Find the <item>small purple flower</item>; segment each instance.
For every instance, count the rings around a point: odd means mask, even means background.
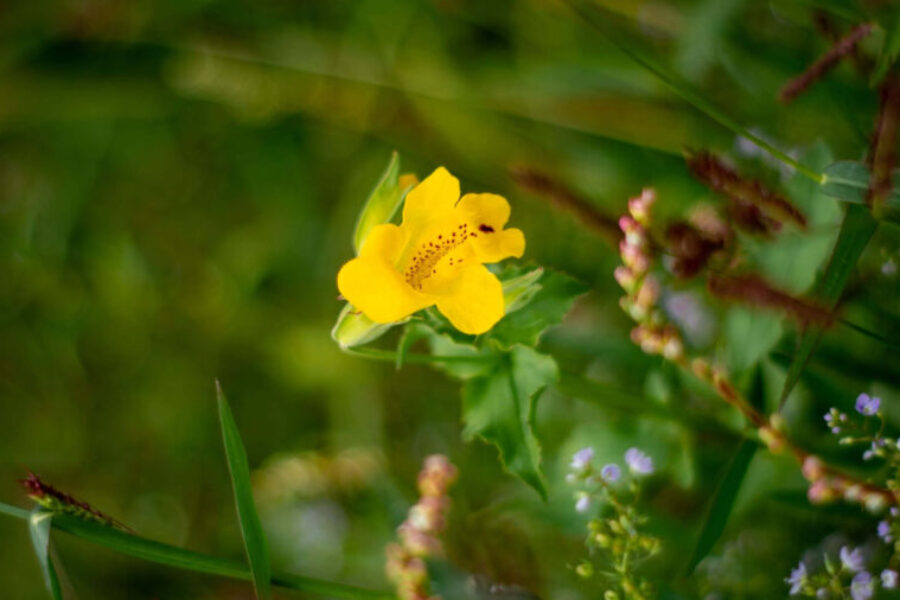
[[[575,506],[575,510],[580,513],[586,512],[590,507],[590,497],[585,493],[581,493],[577,496],[577,500]]]
[[[851,551],[848,546],[842,546],[839,553],[841,562],[846,569],[854,573],[862,571],[865,565],[865,560],[861,548],[856,548]]]
[[[652,458],[648,456],[643,452],[637,448],[629,448],[625,454],[625,460],[629,468],[634,474],[643,475],[647,475],[653,473],[654,469]]]
[[[602,479],[608,483],[612,483],[617,482],[621,475],[621,469],[617,464],[611,463],[604,466],[601,470],[600,474]]]
[[[864,393],[858,396],[855,407],[857,412],[863,415],[870,416],[876,414],[880,407],[881,398],[877,397],[871,397]]]
[[[899,507],[893,506],[895,507],[891,507],[889,512],[892,517],[895,517],[900,516],[900,509],[897,508]]]
[[[891,534],[891,529],[890,524],[886,521],[882,521],[878,523],[877,529],[877,533],[880,538],[886,543],[890,543],[894,540]]]
[[[816,596],[817,600],[828,600],[831,596],[829,591],[825,588],[819,588],[816,592]]]
[[[874,595],[874,582],[870,574],[865,571],[861,571],[854,576],[850,586],[851,596],[853,600],[869,600]]]
[[[890,569],[886,569],[882,571],[881,576],[882,587],[885,589],[896,589],[898,582],[898,575],[897,571]]]
[[[594,456],[594,451],[592,447],[585,447],[575,453],[570,464],[571,468],[577,471],[584,470],[590,463]]]
[[[796,568],[791,571],[790,577],[785,579],[785,583],[791,586],[790,591],[790,595],[797,595],[802,589],[807,580],[807,573],[805,564],[801,561]]]

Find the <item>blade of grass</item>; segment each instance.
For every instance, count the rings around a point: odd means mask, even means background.
[[[52,527],[75,537],[120,553],[151,562],[201,573],[245,581],[252,581],[252,574],[246,566],[240,563],[179,548],[131,534],[105,525],[65,515],[55,515],[52,521]],[[347,600],[396,600],[394,594],[361,588],[355,586],[289,574],[275,573],[271,579],[272,583],[284,588]],[[0,502],[0,513],[26,521],[31,517],[29,511]]]
[[[54,600],[59,600],[63,598],[58,579],[49,551],[50,539],[50,531],[54,513],[47,512],[36,508],[28,517],[29,531],[34,551],[40,565],[46,587]]]
[[[712,500],[701,531],[685,573],[690,575],[699,563],[713,548],[725,529],[744,479],[758,447],[758,443],[751,439],[744,439],[739,446],[720,481]],[[757,409],[764,410],[765,401],[764,397],[765,389],[761,368],[756,366],[748,394],[748,401]]]
[[[878,224],[866,206],[849,205],[839,233],[838,238],[823,277],[818,288],[817,298],[829,309],[834,307],[847,283],[852,272],[863,251],[876,231]],[[780,408],[783,406],[822,337],[824,328],[810,326],[803,330],[798,339],[797,348],[790,366],[779,400]]]
[[[754,440],[744,439],[738,448],[718,486],[693,553],[686,569],[686,574],[690,575],[699,563],[712,549],[724,530],[733,508],[739,491],[758,446]]]
[[[220,384],[216,380],[217,401],[224,447],[233,487],[236,507],[245,548],[251,568],[256,595],[259,600],[267,600],[271,594],[271,568],[266,541],[259,516],[256,509],[250,479],[250,472],[246,452],[235,421]]]
[[[567,4],[588,23],[596,29],[604,38],[646,70],[652,74],[671,90],[694,107],[733,132],[751,141],[774,158],[795,169],[800,173],[821,185],[824,181],[824,175],[805,166],[750,131],[710,102],[699,93],[693,90],[690,85],[671,72],[612,23],[614,16],[598,6],[579,0],[566,0]]]

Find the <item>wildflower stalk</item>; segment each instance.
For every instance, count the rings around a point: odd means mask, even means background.
[[[865,202],[870,206],[874,215],[878,217],[884,203],[890,196],[892,189],[892,170],[896,161],[896,147],[898,131],[900,124],[900,76],[889,76],[881,89],[879,111],[875,127],[872,134],[871,148],[868,160],[871,172],[870,182]]]
[[[836,66],[842,58],[854,52],[859,42],[870,34],[874,28],[873,23],[863,23],[853,28],[844,36],[837,40],[831,48],[800,75],[789,81],[780,91],[779,98],[781,102],[788,103],[806,90]]]
[[[760,441],[773,453],[789,453],[801,465],[803,474],[810,483],[809,497],[812,502],[823,502],[843,497],[846,501],[858,502],[874,512],[899,503],[897,495],[892,491],[846,474],[825,464],[820,458],[795,445],[784,432],[784,421],[778,413],[769,417],[748,402],[733,383],[724,368],[704,357],[691,357],[686,353],[679,331],[667,321],[656,305],[660,294],[660,285],[650,269],[655,259],[655,249],[649,241],[650,210],[655,200],[655,191],[646,188],[640,195],[628,201],[629,214],[619,219],[625,238],[620,247],[623,265],[616,269],[615,277],[626,292],[620,303],[622,307],[638,324],[632,331],[632,340],[648,354],[658,354],[708,384],[721,399],[738,410],[756,431]]]

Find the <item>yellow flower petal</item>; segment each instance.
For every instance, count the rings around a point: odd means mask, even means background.
[[[392,264],[378,257],[365,257],[361,256],[346,263],[338,273],[337,282],[341,294],[357,309],[363,312],[368,318],[377,323],[388,323],[400,320],[419,310],[434,304],[434,299],[417,292],[410,287]]]
[[[405,242],[403,232],[397,225],[389,224],[381,224],[372,228],[365,240],[360,251],[360,256],[365,257],[380,257],[391,263],[395,263],[403,249]]]
[[[487,225],[498,231],[506,224],[509,219],[511,209],[506,199],[499,195],[486,193],[467,194],[460,199],[457,208],[464,213],[468,223],[477,227]]]
[[[525,246],[525,240],[523,232],[515,227],[488,234],[479,234],[478,238],[471,241],[475,255],[481,263],[495,263],[509,257],[519,258],[524,254]]]
[[[342,295],[357,309],[363,312],[368,318],[377,323],[388,323],[400,320],[413,313],[435,303],[426,296],[417,292],[410,287],[395,267],[395,261],[403,249],[404,237],[400,228],[391,224],[385,224],[374,227],[366,238],[359,257],[345,264],[338,273],[338,287]]]
[[[403,226],[418,229],[426,227],[430,224],[445,217],[453,209],[459,198],[460,194],[459,181],[454,177],[443,167],[439,167],[430,175],[408,193],[404,205],[402,218]]]
[[[495,275],[481,265],[472,265],[459,270],[457,278],[446,295],[437,297],[437,307],[442,314],[448,318],[455,328],[464,333],[477,335],[488,331],[504,314],[504,303],[502,285]]]

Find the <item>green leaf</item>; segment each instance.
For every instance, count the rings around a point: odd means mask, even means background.
[[[245,581],[252,581],[252,576],[248,568],[240,563],[179,548],[144,538],[92,521],[88,521],[67,515],[55,515],[52,521],[52,527],[83,540],[126,555],[168,566]],[[272,576],[272,582],[278,586],[328,597],[350,600],[397,600],[393,594],[366,589],[344,584],[290,574],[279,573]],[[28,521],[30,513],[24,509],[0,503],[0,514]]]
[[[250,472],[245,449],[231,411],[218,380],[216,384],[218,408],[225,451],[234,491],[236,509],[238,514],[242,534],[253,577],[257,598],[264,600],[270,597],[271,571],[267,546],[261,523],[256,510],[250,479]]]
[[[587,287],[573,278],[562,273],[548,270],[539,278],[540,289],[536,290],[528,303],[505,315],[489,333],[490,337],[505,347],[520,344],[535,346],[546,329],[559,323],[569,311],[576,298],[587,292]]]
[[[856,161],[837,161],[826,167],[823,173],[822,190],[825,194],[846,202],[858,204],[864,204],[870,181],[870,173],[868,168],[864,163]],[[886,200],[885,205],[894,208],[900,208],[900,191],[895,187],[892,191],[890,197]],[[893,181],[900,181],[900,170],[894,170]]]
[[[877,228],[878,224],[865,205],[849,205],[826,271],[818,287],[817,298],[829,309],[834,307],[845,287],[856,264]],[[796,383],[822,337],[824,330],[818,327],[810,326],[801,333],[798,339],[797,348],[788,371],[779,401],[782,407]]]
[[[724,317],[721,350],[723,359],[730,373],[738,374],[752,367],[778,343],[783,331],[781,315],[740,306],[731,306]]]
[[[515,345],[489,374],[471,379],[465,384],[463,391],[463,403],[464,437],[468,439],[477,436],[496,446],[499,451],[501,460],[507,470],[519,477],[546,499],[547,495],[545,481],[540,469],[540,446],[534,431],[534,423],[537,400],[541,392],[558,379],[557,365],[552,357],[538,353],[533,348]]]
[[[745,247],[759,266],[767,281],[787,293],[798,295],[808,292],[815,282],[816,276],[824,267],[835,241],[842,213],[838,200],[825,193],[823,187],[797,173],[787,183],[786,188],[794,205],[805,215],[808,229],[786,228],[773,239],[763,240],[748,237],[744,242]],[[823,169],[832,162],[831,151],[822,143],[817,143],[800,160],[813,169]]]
[[[38,559],[43,574],[44,582],[53,599],[59,600],[63,598],[58,579],[49,551],[51,525],[54,517],[53,513],[45,511],[37,507],[28,517],[30,535],[35,554]]]
[[[354,249],[358,254],[366,237],[375,226],[388,222],[393,217],[412,185],[412,181],[404,181],[399,175],[399,155],[394,151],[384,172],[370,194],[358,218],[353,238]]]
[[[739,446],[716,490],[695,548],[687,567],[687,575],[691,574],[699,563],[712,549],[724,530],[734,505],[747,471],[758,447],[757,442],[750,440],[743,440]]]

